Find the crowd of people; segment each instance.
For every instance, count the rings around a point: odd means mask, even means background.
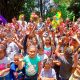
[[[0,80],[80,80],[80,18],[76,21],[72,21],[68,18],[65,20],[63,20],[60,16],[59,20],[56,16],[53,16],[53,19],[50,19],[49,17],[43,21],[43,19],[34,13],[31,14],[36,16],[34,17],[33,15],[33,18],[31,17],[29,22],[25,21],[25,16],[23,15],[20,16],[19,21],[16,17],[12,18],[12,22],[10,23],[6,23],[5,25],[1,24],[0,25]]]

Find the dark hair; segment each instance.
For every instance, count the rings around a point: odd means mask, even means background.
[[[26,47],[28,35],[26,35],[23,42],[23,47],[24,53],[28,53],[26,51],[27,49],[27,45]]]
[[[42,45],[38,45],[37,49],[38,47],[38,50],[43,49],[44,49],[44,46]]]
[[[19,57],[20,55],[19,54],[15,54],[14,57],[17,56]]]
[[[52,58],[48,58],[48,59],[43,60],[43,66],[44,68],[45,64],[51,64],[52,62]]]

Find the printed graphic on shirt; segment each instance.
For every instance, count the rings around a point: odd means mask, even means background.
[[[26,70],[29,76],[30,74],[31,76],[36,74],[36,70],[35,69],[36,65],[28,64],[28,69],[26,69]]]

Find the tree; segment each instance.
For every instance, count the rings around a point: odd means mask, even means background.
[[[76,15],[75,16],[76,19],[80,17],[80,0],[72,0],[70,6],[68,8],[69,11],[74,11],[72,12]]]
[[[34,10],[35,7],[34,2],[36,0],[27,0],[23,1],[25,2],[23,6],[22,7],[22,13],[24,13],[26,17],[26,20],[29,20],[31,14]]]
[[[51,17],[54,16],[59,10],[62,14],[62,18],[65,20],[68,16],[72,21],[73,19],[74,14],[73,11],[69,11],[68,8],[70,5],[72,1],[73,0],[53,0],[54,4],[58,5],[57,6],[57,8],[54,8],[50,11],[49,12],[47,15],[47,18],[49,16]]]
[[[22,9],[22,5],[24,4],[24,0],[1,0],[0,3],[0,14],[6,18],[8,20],[6,21],[11,21],[11,20],[15,15],[17,18],[20,13]]]

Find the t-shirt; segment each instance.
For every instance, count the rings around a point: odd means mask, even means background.
[[[20,80],[24,77],[25,73],[25,65],[22,70],[19,70],[17,65],[14,64],[16,63],[11,63],[10,68],[10,79],[12,80],[16,80],[16,76],[13,74],[15,73],[19,74],[18,75],[17,79]]]
[[[71,72],[73,61],[72,57],[70,57],[67,61],[66,58],[64,56],[60,56],[59,59],[61,62],[62,63],[60,67],[60,76],[63,78],[68,79],[70,77],[71,73]]]
[[[5,57],[1,60],[0,61],[0,70],[3,70],[7,68],[7,64],[10,64],[10,60],[9,57]],[[9,72],[10,71],[6,72],[5,73],[3,76],[6,76]],[[2,77],[1,75],[0,77]]]
[[[42,61],[48,58],[49,57],[45,54],[41,55],[38,54],[39,58],[40,56],[41,61]]]
[[[43,28],[44,27],[44,23],[42,22],[40,23],[38,23],[37,26],[37,30],[39,30]]]
[[[40,75],[43,77],[51,78],[55,78],[56,80],[56,73],[54,69],[52,69],[52,68],[47,71],[44,70],[44,67],[41,71]]]
[[[44,60],[48,58],[49,57],[45,54],[41,55],[38,54],[39,58],[40,56],[41,62],[41,67],[43,67]]]
[[[14,55],[18,53],[19,52],[19,48],[16,43],[12,42],[8,44],[7,47],[6,52],[8,56],[9,57],[11,62],[14,62]]]
[[[28,54],[27,56],[25,56],[23,61],[25,62],[25,69],[26,75],[31,76],[36,75],[34,74],[38,73],[38,63],[40,62],[40,58],[37,54],[34,58],[30,58]]]
[[[19,20],[18,22],[20,27],[22,30],[23,31],[25,31],[27,28],[27,23],[28,22]],[[23,27],[22,23],[23,21],[24,25]]]
[[[48,56],[52,55],[51,54],[51,47],[48,47],[44,46],[44,53]]]

